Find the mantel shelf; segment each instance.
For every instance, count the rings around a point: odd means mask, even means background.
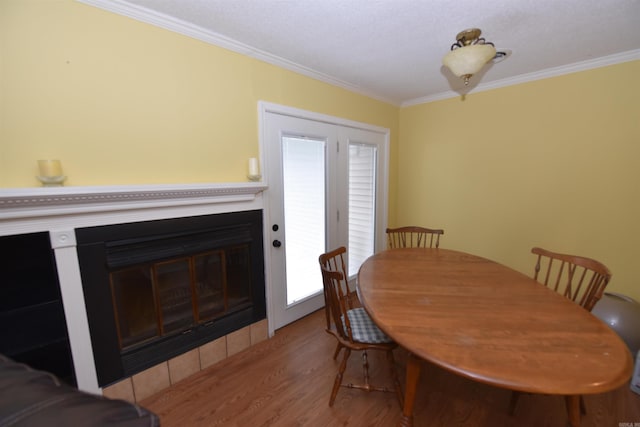
[[[192,184],[172,185],[112,186],[77,187],[51,187],[16,189],[0,189],[0,220],[39,216],[78,214],[99,211],[115,211],[142,208],[163,207],[250,201],[267,188],[266,184],[259,182],[241,183]]]

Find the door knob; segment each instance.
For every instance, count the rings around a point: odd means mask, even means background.
[[[278,240],[272,240],[274,241],[272,243],[273,247],[277,248],[281,247],[282,243]]]

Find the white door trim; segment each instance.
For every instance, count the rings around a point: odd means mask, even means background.
[[[383,177],[379,194],[383,204],[381,211],[382,218],[378,221],[376,245],[376,251],[385,247],[386,243],[384,232],[388,217],[388,190],[390,129],[373,125],[286,106],[263,101],[258,101],[258,119],[260,166],[263,182],[267,187],[263,193],[264,201],[263,217],[264,237],[265,271],[265,289],[267,302],[268,333],[270,337],[274,335],[275,329],[273,321],[274,305],[273,296],[273,285],[272,280],[270,247],[271,241],[269,237],[271,232],[270,228],[272,223],[268,208],[270,195],[268,177],[269,166],[265,150],[266,139],[265,130],[265,117],[267,113],[272,113],[331,124],[365,130],[382,134],[384,138],[383,152],[385,160],[382,165],[382,170],[379,171]]]

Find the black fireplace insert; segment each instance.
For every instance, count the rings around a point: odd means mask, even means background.
[[[262,211],[256,210],[76,229],[78,256],[99,386],[104,386],[153,366],[266,317],[262,223]]]

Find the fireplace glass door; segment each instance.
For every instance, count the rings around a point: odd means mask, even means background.
[[[111,292],[116,320],[120,349],[126,350],[164,336],[189,332],[192,327],[210,322],[231,312],[245,308],[251,304],[251,283],[249,245],[239,245],[220,250],[214,250],[189,256],[138,265],[117,270],[110,273]],[[229,283],[235,284],[229,287]]]

